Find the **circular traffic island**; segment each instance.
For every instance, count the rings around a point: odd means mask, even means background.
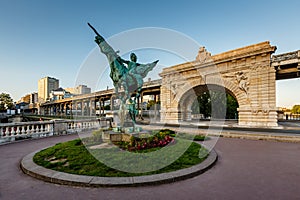
[[[64,142],[42,150],[34,152],[24,157],[21,162],[21,168],[23,172],[31,176],[48,182],[67,185],[92,187],[111,186],[128,186],[149,185],[167,183],[185,179],[201,174],[211,167],[217,160],[217,153],[213,150],[210,152],[198,143],[193,141],[187,134],[177,134],[169,130],[160,130],[147,135],[132,136],[129,141],[109,142],[103,142],[99,136],[100,132],[95,132],[91,137]]]

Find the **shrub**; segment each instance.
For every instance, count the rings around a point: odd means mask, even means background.
[[[92,132],[92,137],[95,142],[97,141],[98,142],[102,142],[102,136],[103,130],[101,129],[97,130]]]
[[[194,137],[194,141],[203,141],[208,139],[209,138],[203,135],[197,135]]]

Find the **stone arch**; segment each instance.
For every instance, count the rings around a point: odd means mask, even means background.
[[[214,78],[216,79],[210,79],[210,81],[205,84],[213,85],[217,85],[221,87],[224,87],[226,91],[228,91],[231,95],[235,97],[238,102],[239,105],[242,106],[246,106],[248,103],[248,99],[246,93],[241,90],[235,82],[229,81],[225,79],[220,80],[219,78]],[[173,103],[179,103],[185,95],[187,95],[190,90],[190,93],[192,89],[200,85],[206,85],[203,83],[198,82],[200,81],[195,80],[194,81],[190,81],[183,86],[184,87],[177,88],[176,94],[174,100],[175,102]],[[220,83],[221,80],[221,85]]]
[[[275,70],[272,70],[271,63],[271,55],[276,50],[276,46],[271,46],[269,42],[264,42],[237,49],[211,56],[213,62],[204,60],[203,62],[195,61],[185,63],[164,69],[160,76],[162,77],[161,98],[162,105],[161,110],[161,122],[172,123],[178,123],[179,116],[189,111],[189,107],[181,103],[183,102],[189,105],[193,98],[188,98],[192,90],[199,85],[217,85],[222,86],[234,96],[239,105],[238,111],[239,115],[239,125],[244,126],[277,126],[276,98],[275,93],[275,81],[276,77]],[[184,105],[185,109],[183,110]]]

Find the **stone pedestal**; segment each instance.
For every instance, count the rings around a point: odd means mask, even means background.
[[[103,131],[102,136],[103,141],[106,142],[122,142],[120,141],[126,142],[130,142],[130,139],[132,136],[137,137],[142,133],[142,131],[141,127],[126,127],[120,128],[122,127],[120,127],[113,128],[113,131]]]

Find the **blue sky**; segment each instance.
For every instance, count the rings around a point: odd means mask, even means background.
[[[268,40],[278,48],[276,54],[292,51],[300,49],[300,34],[299,13],[300,1],[261,0],[243,1],[215,1],[161,1],[157,0],[147,1],[128,0],[124,1],[64,1],[54,0],[50,1],[44,0],[0,0],[0,67],[1,71],[0,92],[6,92],[11,94],[15,101],[25,94],[37,91],[37,80],[45,76],[50,76],[58,78],[62,87],[73,87],[76,82],[76,77],[81,65],[95,46],[93,39],[94,35],[85,23],[90,22],[107,38],[124,31],[135,28],[150,27],[161,27],[175,30],[192,38],[200,44],[205,46],[211,53],[215,54],[252,44]],[[300,79],[284,81],[277,81],[277,106],[290,106],[296,103],[300,104],[300,95],[296,92],[300,86]]]

